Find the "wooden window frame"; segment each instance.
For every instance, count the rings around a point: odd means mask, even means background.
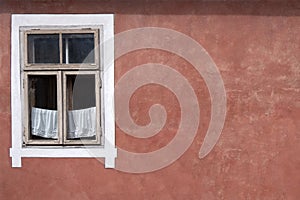
[[[62,95],[62,88],[61,71],[50,71],[46,72],[42,71],[25,71],[27,72],[23,72],[23,81],[24,105],[24,114],[23,118],[25,123],[24,124],[24,145],[61,145],[63,144],[62,135],[62,123],[63,119],[62,114],[62,104],[58,102],[60,102],[62,98],[61,93]],[[36,140],[30,139],[30,124],[29,111],[30,113],[29,103],[28,96],[29,98],[28,76],[30,75],[42,75],[40,76],[54,75],[56,76],[57,84],[57,101],[58,123],[58,139],[56,140],[45,140],[47,139],[41,140]]]
[[[100,116],[101,109],[100,90],[101,86],[100,71],[25,71],[23,73],[24,89],[23,87],[24,95],[24,132],[24,145],[86,145],[102,145],[101,140],[101,129],[100,125],[101,123],[101,114]],[[71,140],[67,139],[67,83],[66,76],[68,75],[95,75],[95,81],[96,121],[100,123],[96,123],[96,133],[95,140],[79,139],[81,140]],[[30,139],[30,121],[29,114],[30,110],[28,96],[29,92],[28,81],[28,75],[55,75],[57,82],[57,101],[58,123],[58,140],[46,140],[48,139],[40,140],[42,139],[36,140]]]
[[[100,75],[99,71],[67,71],[63,72],[63,107],[66,109],[63,109],[63,116],[64,120],[63,129],[63,144],[66,145],[77,145],[75,144],[93,145],[91,144],[98,145],[96,144],[102,145],[101,142],[101,126],[100,128],[101,120],[100,113],[101,109],[100,104],[101,106],[100,97],[100,92],[101,82]],[[96,124],[96,136],[95,140],[90,140],[80,139],[80,141],[76,141],[70,140],[67,139],[67,120],[66,122],[67,116],[67,83],[66,76],[69,75],[95,75],[95,85],[96,115],[96,122],[100,122]]]
[[[18,14],[12,14],[11,27],[11,128],[12,146],[10,149],[10,155],[12,159],[12,167],[22,167],[22,157],[37,158],[41,157],[50,158],[104,158],[105,168],[114,168],[117,155],[117,150],[115,146],[115,127],[114,104],[114,63],[112,59],[114,58],[114,18],[113,14]],[[100,96],[100,100],[101,110],[98,117],[101,119],[101,145],[67,146],[46,144],[40,145],[24,145],[24,124],[30,121],[24,117],[30,112],[25,109],[26,104],[24,97],[26,96],[24,87],[27,83],[23,75],[44,73],[44,72],[56,74],[61,80],[57,82],[63,84],[63,73],[70,70],[78,71],[81,70],[90,70],[99,73],[99,79],[101,78],[102,85]],[[62,30],[80,30],[89,32],[94,29],[100,30],[98,35],[101,49],[97,53],[101,59],[98,60],[96,66],[88,66],[72,64],[72,68],[61,63],[57,66],[55,70],[49,65],[27,65],[23,62],[26,56],[22,52],[26,44],[20,42],[25,40],[24,30],[29,30],[30,28],[45,29],[53,31]],[[56,87],[64,88],[61,85]],[[41,67],[43,71],[39,71]]]
[[[76,28],[69,28],[57,29],[33,27],[27,28],[23,27],[20,34],[22,39],[21,41],[23,48],[21,53],[23,59],[21,61],[23,64],[24,97],[25,108],[24,117],[25,121],[24,126],[24,145],[97,145],[101,145],[101,129],[100,125],[101,121],[100,114],[101,109],[100,105],[100,88],[101,84],[99,71],[100,67],[99,48],[99,34],[101,29],[84,28],[80,29]],[[95,80],[96,112],[96,122],[96,140],[90,140],[84,139],[76,140],[67,140],[67,125],[66,92],[67,90],[66,75],[74,75],[95,74]],[[58,140],[34,140],[30,139],[30,125],[28,101],[28,74],[35,75],[57,75],[57,89],[58,121]],[[67,58],[67,52],[63,52],[62,41],[63,34],[85,34],[91,32],[94,36],[94,49],[92,53],[94,53],[94,63],[89,64],[85,63],[63,63],[63,53],[66,53],[66,60]],[[28,34],[32,35],[39,34],[50,35],[55,34],[59,35],[59,63],[28,63]],[[73,71],[75,70],[81,70],[79,71]]]
[[[23,27],[21,31],[22,37],[24,41],[23,49],[24,53],[22,57],[24,60],[24,70],[73,70],[77,69],[84,70],[95,70],[99,69],[100,65],[99,52],[99,46],[101,38],[101,27],[95,28],[76,27],[76,28],[65,27],[64,29],[50,28],[34,27],[26,28]],[[94,34],[94,38],[95,44],[94,53],[95,63],[73,63],[71,64],[63,63],[63,55],[62,34],[84,34],[86,33],[90,33]],[[43,64],[39,63],[28,63],[28,52],[27,48],[28,38],[27,40],[29,34],[59,34],[59,57],[60,63],[47,63]]]

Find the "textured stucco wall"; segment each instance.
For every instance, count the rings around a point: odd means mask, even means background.
[[[251,199],[279,199],[296,200],[300,198],[300,122],[300,3],[291,1],[246,2],[242,1],[213,2],[157,1],[88,1],[38,0],[26,1],[16,0],[8,1],[0,0],[0,169],[0,199],[105,199],[109,200],[120,199],[197,199],[205,200],[224,199],[228,200]],[[226,90],[227,100],[227,114],[225,124],[220,139],[211,153],[203,159],[198,159],[198,152],[210,121],[210,99],[207,87],[203,79],[187,60],[168,52],[150,49],[132,52],[115,60],[115,83],[129,70],[140,64],[150,63],[160,63],[170,66],[180,72],[190,83],[196,93],[201,110],[200,123],[196,137],[193,143],[183,156],[171,165],[158,171],[142,174],[133,174],[106,169],[95,159],[54,159],[28,158],[22,159],[23,167],[12,169],[9,149],[11,145],[10,98],[10,26],[12,13],[115,13],[115,32],[119,33],[130,29],[148,26],[169,28],[186,34],[201,44],[211,56],[220,70]],[[168,116],[165,127],[159,134],[148,139],[138,139],[127,135],[116,126],[116,137],[118,146],[133,152],[149,152],[160,148],[172,140],[178,129],[180,118],[180,107],[175,95],[159,85],[148,85],[138,89],[131,98],[130,107],[133,119],[140,125],[149,124],[148,108],[156,102],[165,106]]]

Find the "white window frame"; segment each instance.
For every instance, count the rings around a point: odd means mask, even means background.
[[[11,28],[11,128],[12,146],[10,149],[10,155],[12,158],[12,167],[22,167],[21,159],[24,157],[71,158],[105,158],[105,168],[114,168],[117,155],[117,150],[115,146],[115,127],[114,104],[114,18],[113,14],[38,14],[13,14]],[[100,70],[102,82],[101,101],[102,112],[101,117],[102,137],[104,137],[104,144],[101,146],[82,146],[78,147],[66,146],[23,146],[24,121],[23,117],[24,111],[22,88],[21,67],[21,53],[20,28],[25,27],[48,26],[59,27],[82,26],[99,26],[103,27],[103,35],[101,43],[102,47],[101,57],[102,67]]]

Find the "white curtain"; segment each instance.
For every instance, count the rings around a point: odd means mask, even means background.
[[[91,107],[91,108],[76,110],[68,111],[68,132],[67,137],[68,139],[86,137],[91,137],[96,135],[96,107]]]
[[[91,107],[91,108],[76,110],[68,111],[67,138],[70,139],[86,137],[91,137],[96,135],[96,107]],[[32,107],[31,118],[31,129],[32,135],[41,136],[39,137],[47,138],[58,139],[57,111],[38,108]]]
[[[57,111],[51,110],[43,109],[32,107],[31,118],[31,131],[32,135],[40,136],[40,137],[56,139],[58,138],[57,123]]]

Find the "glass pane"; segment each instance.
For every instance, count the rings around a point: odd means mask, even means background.
[[[95,75],[67,75],[67,121],[68,119],[67,126],[67,139],[73,139],[71,140],[82,139],[90,139],[94,140],[96,133],[96,106],[95,83]]]
[[[57,34],[28,34],[27,37],[28,41],[27,45],[28,55],[28,63],[32,64],[37,63],[58,63],[60,62],[59,53],[59,35]]]
[[[28,96],[30,127],[29,133],[30,139],[58,139],[57,114],[57,86],[56,75],[28,75]]]
[[[94,35],[93,33],[85,33],[83,34],[64,34],[62,35],[63,43],[63,63],[69,64],[70,63],[95,63],[95,59],[94,50],[95,46]]]

